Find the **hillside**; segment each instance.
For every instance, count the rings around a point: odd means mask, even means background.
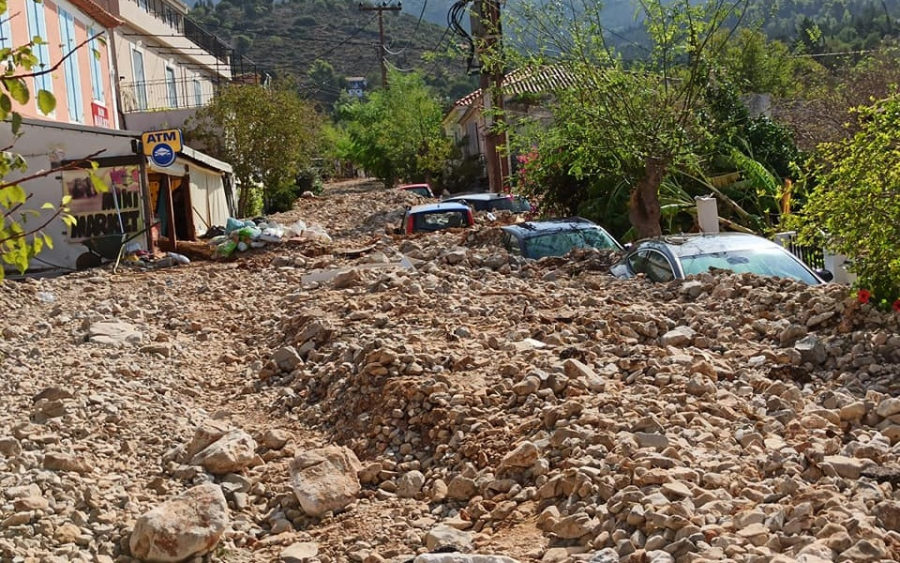
[[[381,77],[377,48],[379,37],[378,18],[376,12],[362,12],[356,0],[297,0],[285,3],[268,3],[258,0],[223,0],[216,4],[200,1],[190,13],[199,23],[231,44],[239,53],[244,54],[275,76],[291,74],[299,78],[304,89],[311,97],[326,103],[334,101],[342,89],[342,79],[352,76],[366,76],[370,89],[380,86]],[[477,79],[466,74],[465,57],[462,53],[450,54],[454,38],[446,28],[421,20],[405,8],[399,12],[385,12],[383,20],[388,65],[403,70],[420,70],[435,89],[450,102],[477,88]]]
[[[379,32],[378,19],[374,12],[360,10],[358,0],[289,0],[281,3],[268,0],[199,0],[191,12],[192,17],[275,76],[294,75],[309,96],[326,104],[333,103],[344,89],[343,78],[350,76],[365,76],[370,88],[379,87],[381,80],[377,48]],[[750,9],[744,20],[747,26],[763,28],[769,36],[790,43],[801,52],[817,54],[870,49],[884,38],[896,35],[896,19],[900,11],[900,0],[877,2],[870,0],[785,0],[776,4],[758,0]],[[418,70],[448,103],[477,88],[477,79],[466,73],[466,46],[464,40],[451,32],[447,25],[447,16],[454,0],[406,0],[399,11],[384,12],[386,59],[389,65],[402,70]],[[640,56],[646,36],[636,23],[636,0],[611,0],[603,5],[603,25],[608,31],[608,39],[628,56]],[[523,20],[526,5],[539,4],[547,0],[508,0],[503,9],[508,36],[523,26],[508,23]]]

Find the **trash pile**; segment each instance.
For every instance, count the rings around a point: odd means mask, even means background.
[[[323,227],[316,225],[307,225],[304,221],[299,220],[288,226],[282,225],[276,221],[263,218],[241,220],[233,218],[228,218],[223,234],[209,239],[209,245],[215,248],[214,257],[221,258],[228,258],[236,252],[245,252],[251,249],[263,248],[270,243],[279,243],[298,239],[331,242],[331,237]]]

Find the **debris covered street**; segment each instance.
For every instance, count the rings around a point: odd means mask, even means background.
[[[475,227],[406,237],[389,233],[407,205],[423,201],[411,193],[384,190],[372,181],[329,185],[321,197],[302,199],[278,221],[322,225],[333,239],[266,247],[225,261],[206,261],[146,272],[104,267],[65,276],[0,284],[0,300],[8,318],[0,343],[0,560],[18,562],[186,561],[367,563],[424,561],[538,562],[871,562],[900,560],[900,339],[897,316],[859,304],[844,285],[809,287],[792,281],[710,274],[667,284],[615,279],[607,272],[612,256],[595,251],[530,263],[506,254],[493,223],[480,216]]]

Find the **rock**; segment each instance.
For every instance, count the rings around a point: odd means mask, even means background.
[[[568,358],[563,363],[564,373],[570,378],[582,381],[585,387],[592,392],[603,392],[605,388],[605,384],[602,378],[597,375],[592,368],[578,360],[573,358]]]
[[[853,546],[840,554],[839,561],[848,561],[856,563],[875,562],[890,559],[890,553],[883,541],[876,539],[862,539]]]
[[[450,482],[447,487],[447,497],[452,500],[461,501],[467,501],[477,494],[477,487],[474,480],[457,474]]]
[[[195,429],[192,439],[188,444],[184,452],[184,458],[185,462],[190,461],[197,453],[206,448],[219,439],[231,430],[230,424],[223,420],[207,419]]]
[[[90,473],[93,469],[91,463],[85,459],[77,458],[71,454],[60,452],[48,452],[44,454],[43,467],[46,469],[61,471],[70,471],[83,474]]]
[[[208,471],[216,475],[221,475],[238,472],[247,467],[254,461],[257,444],[251,436],[242,430],[232,430],[196,454],[189,464],[202,466]]]
[[[272,356],[272,359],[281,371],[284,372],[289,373],[301,365],[302,365],[303,361],[296,349],[292,346],[285,346],[275,351]]]
[[[74,524],[67,522],[58,527],[54,532],[53,536],[55,540],[61,544],[71,543],[75,543],[81,535],[82,533],[80,528]]]
[[[807,363],[811,363],[815,365],[819,365],[825,362],[828,356],[824,345],[816,336],[810,335],[799,340],[794,344],[794,348],[800,353],[802,362]]]
[[[900,532],[900,502],[892,500],[885,500],[875,505],[872,509],[872,513],[876,518],[879,525],[887,530],[896,532]]]
[[[289,432],[279,429],[273,429],[269,428],[261,438],[261,444],[262,446],[271,450],[281,450],[287,443],[290,439],[291,436]]]
[[[465,552],[471,548],[472,540],[472,534],[446,525],[438,525],[427,532],[425,536],[425,545],[429,552],[441,548],[453,547],[460,551]]]
[[[15,437],[9,436],[0,436],[0,455],[8,457],[13,457],[19,455],[22,451],[21,443]]]
[[[182,561],[190,557],[201,556],[211,552],[219,542],[229,523],[229,515],[225,497],[220,487],[214,484],[205,484],[191,488],[174,498],[139,516],[129,541],[132,556],[148,561],[161,563]]]
[[[281,552],[280,558],[283,563],[308,563],[318,555],[318,545],[313,542],[299,542],[291,545]]]
[[[880,401],[875,410],[876,414],[884,418],[887,418],[900,413],[900,398],[892,397],[888,397]]]
[[[90,325],[88,332],[87,340],[94,343],[116,347],[120,347],[127,344],[139,344],[142,340],[142,335],[133,325],[119,321],[100,321]]]
[[[565,539],[577,539],[590,533],[597,523],[586,514],[582,513],[578,513],[560,519],[553,527],[553,533],[559,537]]]
[[[357,474],[362,468],[357,456],[347,448],[330,446],[327,447],[299,452],[291,462],[290,468],[292,488],[304,512],[312,517],[319,517],[328,512],[339,512],[355,501],[361,487]]]
[[[500,469],[519,468],[531,468],[539,458],[540,452],[537,446],[532,442],[526,440],[517,445],[515,449],[505,455],[500,463]]]
[[[352,269],[340,272],[339,272],[334,276],[333,283],[335,289],[345,289],[359,285],[362,279],[361,273],[356,269]]]
[[[857,458],[853,458],[845,456],[824,456],[824,463],[833,470],[835,474],[846,479],[850,479],[855,480],[859,478],[863,467],[867,464],[867,460]]]
[[[662,336],[660,338],[660,345],[665,346],[682,347],[690,345],[696,334],[694,330],[687,326],[680,326],[667,332]]]
[[[397,496],[401,498],[416,498],[423,488],[425,481],[425,476],[419,470],[415,470],[405,473],[399,480],[397,491]]]
[[[431,553],[418,555],[413,561],[413,563],[520,563],[515,559],[501,555],[486,555],[472,554],[450,553]]]

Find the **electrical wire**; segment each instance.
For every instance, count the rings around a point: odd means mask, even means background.
[[[467,72],[471,70],[475,55],[475,44],[471,35],[467,32],[462,24],[463,19],[467,14],[467,7],[471,0],[457,0],[451,7],[448,13],[448,28],[466,41],[469,47],[469,54],[467,58]]]

